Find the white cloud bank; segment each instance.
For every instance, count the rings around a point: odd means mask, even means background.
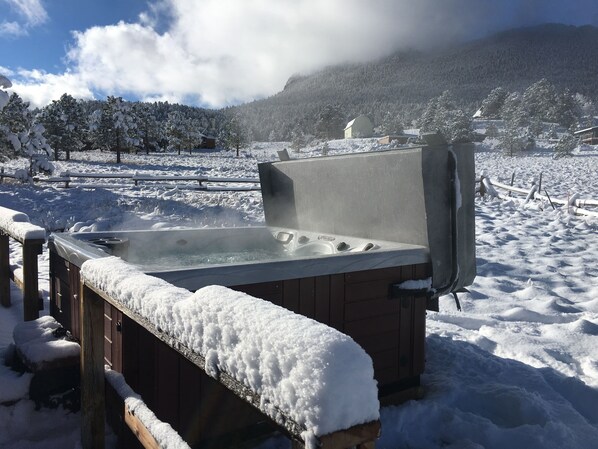
[[[102,95],[125,95],[143,99],[156,98],[215,107],[241,102],[273,94],[280,91],[291,74],[309,72],[327,65],[350,61],[370,60],[388,54],[401,47],[420,47],[481,36],[507,28],[549,22],[583,24],[598,20],[598,3],[593,0],[418,0],[231,0],[163,0],[152,2],[136,23],[120,23],[74,33],[74,43],[68,54],[69,72],[57,75],[32,71],[28,77],[15,81],[15,90],[37,105],[68,92],[74,95],[89,97],[92,91]],[[9,0],[14,3],[37,3],[33,1]]]

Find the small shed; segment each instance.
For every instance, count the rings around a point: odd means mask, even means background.
[[[598,144],[598,126],[592,127],[576,131],[572,134],[580,138],[580,142],[583,143],[593,145]]]
[[[346,126],[344,130],[345,139],[354,138],[358,138],[371,137],[373,134],[373,125],[371,121],[368,117],[364,115],[360,115],[354,119],[349,122]]]
[[[211,136],[202,135],[201,134],[202,139],[200,147],[200,148],[205,149],[214,149],[216,146],[216,138]]]

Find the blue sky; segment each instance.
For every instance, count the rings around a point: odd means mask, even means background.
[[[0,45],[0,65],[5,66],[31,68],[42,68],[49,71],[63,71],[67,68],[63,62],[66,51],[66,47],[72,43],[72,31],[76,30],[83,31],[93,26],[102,26],[116,23],[121,20],[129,22],[136,20],[139,14],[147,8],[146,2],[139,0],[57,0],[40,3],[42,9],[46,12],[45,19],[38,23],[35,18],[28,17],[17,5],[22,2],[9,2],[0,0],[0,7],[3,13],[0,21],[19,24],[19,30],[16,34],[8,33],[0,34],[2,41]],[[23,2],[34,4],[36,2]]]
[[[0,0],[0,73],[12,79],[13,90],[36,106],[42,106],[66,92],[78,98],[103,98],[107,95],[119,95],[128,99],[161,100],[211,107],[221,107],[271,95],[281,90],[290,75],[310,72],[331,64],[366,61],[389,54],[397,49],[419,47],[474,38],[510,28],[550,22],[573,24],[598,24],[598,0],[233,0]]]

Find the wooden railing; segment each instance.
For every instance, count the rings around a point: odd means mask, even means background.
[[[0,303],[5,307],[11,307],[10,279],[23,291],[23,312],[25,322],[39,318],[39,310],[43,309],[43,303],[39,293],[38,280],[38,255],[42,254],[42,249],[45,242],[45,229],[31,224],[26,215],[0,206]],[[18,277],[10,263],[9,257],[10,253],[10,238],[22,245],[22,277]]]
[[[206,372],[206,360],[199,354],[191,350],[138,313],[128,308],[121,302],[82,276],[81,289],[81,400],[82,420],[82,449],[104,449],[104,433],[106,402],[105,396],[97,393],[105,389],[104,330],[103,324],[104,320],[105,302],[111,305],[148,331],[162,343],[175,350],[187,360]],[[318,437],[316,443],[318,449],[346,449],[354,447],[358,449],[374,449],[376,440],[380,433],[380,422],[376,420],[368,423],[341,430]],[[260,406],[262,399],[257,393],[224,371],[220,371],[217,381],[232,393],[247,402],[261,413]],[[128,409],[125,402],[124,418],[126,424],[133,432],[143,447],[155,449],[167,447],[159,444],[157,436],[139,419]],[[282,432],[291,437],[294,448],[305,448],[305,428],[286,415],[281,410],[277,410],[277,424]],[[216,413],[227,413],[223,409]]]

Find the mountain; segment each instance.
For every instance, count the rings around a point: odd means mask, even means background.
[[[308,76],[292,76],[282,91],[271,97],[240,106],[239,110],[246,114],[256,133],[262,134],[269,129],[286,135],[294,128],[307,126],[320,109],[328,104],[338,105],[348,118],[361,113],[369,114],[376,124],[387,113],[403,115],[407,120],[419,117],[423,103],[447,90],[452,92],[459,105],[473,111],[494,87],[501,86],[510,91],[521,91],[544,77],[561,89],[567,88],[596,100],[598,96],[598,28],[591,26],[578,27],[556,24],[511,30],[442,50],[420,51],[400,51],[378,61],[361,64],[348,64],[330,67]],[[259,123],[267,124],[264,128]]]

